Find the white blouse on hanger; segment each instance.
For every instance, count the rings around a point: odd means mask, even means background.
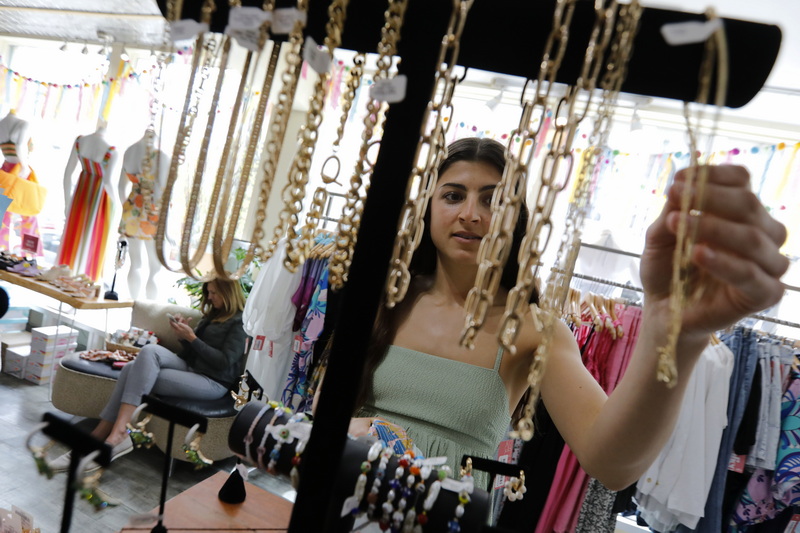
[[[283,238],[277,245],[275,252],[272,256],[262,267],[255,281],[247,300],[243,314],[244,331],[253,338],[252,346],[248,360],[247,368],[262,387],[269,399],[280,399],[293,357],[292,345],[293,335],[292,327],[296,309],[291,299],[298,288],[302,278],[302,268],[295,273],[289,272],[283,265],[287,241]]]

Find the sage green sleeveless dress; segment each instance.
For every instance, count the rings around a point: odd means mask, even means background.
[[[458,476],[461,459],[464,454],[495,460],[499,443],[506,435],[510,423],[508,395],[504,384],[498,373],[503,351],[498,350],[494,368],[485,368],[392,345],[387,350],[385,357],[375,371],[372,390],[358,416],[382,418],[403,428],[426,457],[446,456],[454,474]],[[475,470],[474,474],[476,487],[485,489],[488,482],[488,475]]]

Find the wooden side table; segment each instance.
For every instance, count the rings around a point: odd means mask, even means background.
[[[275,532],[284,532],[288,530],[293,503],[245,481],[247,497],[242,504],[228,504],[219,500],[218,492],[230,474],[223,472],[219,472],[169,500],[165,504],[165,515],[163,523],[168,530],[172,529],[197,532],[236,532],[247,531],[252,533]],[[151,531],[154,524],[143,526],[126,526],[119,533]],[[153,512],[154,516],[159,512],[157,507]]]

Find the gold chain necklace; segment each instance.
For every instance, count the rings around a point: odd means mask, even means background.
[[[296,228],[299,221],[298,215],[301,210],[317,140],[319,127],[323,119],[325,101],[330,71],[319,74],[311,97],[304,127],[300,129],[299,146],[290,168],[288,181],[282,192],[284,206],[279,216],[279,221],[274,231],[272,240],[268,248],[273,251],[285,229],[286,235],[286,255],[283,265],[291,272],[295,272],[299,266],[303,264],[314,244],[315,231],[328,194],[320,194],[318,189],[312,197],[317,201],[321,201],[322,205],[314,204],[298,239]],[[349,0],[334,0],[328,8],[329,20],[326,26],[325,43],[328,59],[332,60],[335,49],[340,46],[346,15],[346,11]],[[318,211],[317,216],[312,216],[311,211]]]
[[[266,217],[266,207],[273,183],[279,155],[284,141],[286,127],[294,98],[302,60],[300,53],[303,40],[304,21],[299,16],[295,21],[289,36],[285,70],[281,77],[282,86],[273,108],[269,128],[269,136],[266,147],[267,156],[263,167],[264,173],[260,186],[259,201],[255,224],[249,246],[244,258],[238,269],[232,273],[225,272],[224,262],[227,258],[235,227],[232,223],[224,244],[219,240],[220,253],[214,252],[215,269],[218,275],[231,279],[238,279],[244,273],[256,254],[261,253],[261,243],[264,234],[263,223]],[[298,0],[298,11],[304,14],[307,10],[308,0]],[[250,140],[253,144],[259,141],[254,136]],[[267,255],[263,253],[262,258],[266,261]],[[262,99],[267,98],[266,94],[262,93]],[[257,125],[260,117],[256,117]],[[215,245],[218,240],[215,235]],[[260,118],[263,122],[263,113]],[[258,103],[260,107],[263,100]]]
[[[717,81],[714,105],[717,109],[708,138],[708,145],[705,154],[706,161],[700,166],[695,132],[698,126],[692,126],[691,122],[688,102],[684,104],[684,113],[689,138],[691,163],[686,173],[686,182],[681,198],[681,213],[676,234],[676,242],[672,268],[670,298],[669,302],[670,318],[666,345],[658,348],[657,380],[666,384],[669,389],[677,385],[676,347],[681,328],[682,314],[689,298],[691,266],[691,251],[696,238],[696,224],[690,233],[688,226],[688,217],[694,214],[701,214],[709,169],[708,160],[711,154],[712,140],[717,127],[720,107],[724,105],[728,82],[728,55],[724,29],[721,25],[706,41],[700,70],[697,102],[701,107],[697,114],[696,124],[699,125],[703,107],[708,101],[712,74],[716,62]],[[694,297],[700,297],[703,290],[702,279],[696,284]],[[706,17],[711,21],[718,19],[713,10],[709,10]]]
[[[164,251],[164,243],[167,223],[173,189],[178,177],[178,170],[185,160],[185,153],[190,140],[193,124],[197,114],[200,99],[203,92],[202,84],[207,79],[213,50],[215,46],[213,38],[206,44],[202,33],[196,37],[194,48],[191,72],[188,84],[184,107],[179,124],[178,131],[169,170],[169,175],[162,194],[159,220],[156,233],[156,252],[160,262],[169,271],[177,272],[181,270],[172,268],[166,259]],[[201,82],[195,86],[197,74],[200,69],[200,59],[204,54],[205,58],[201,74]]]
[[[368,186],[371,165],[368,160],[368,153],[373,144],[372,138],[381,113],[383,103],[369,98],[367,104],[367,112],[363,121],[362,141],[354,171],[351,176],[342,213],[338,223],[336,245],[329,262],[329,282],[332,290],[339,290],[346,283],[359,228],[364,199],[361,189]],[[373,83],[389,78],[389,72],[401,35],[401,31],[408,0],[390,0],[384,14],[385,20],[378,49],[377,69],[373,77]]]
[[[527,83],[520,98],[522,109],[518,126],[509,137],[506,152],[506,165],[498,188],[492,198],[492,215],[489,231],[480,244],[478,258],[478,270],[475,285],[469,292],[465,305],[466,316],[461,338],[461,345],[473,348],[476,334],[484,323],[500,284],[503,269],[508,258],[515,228],[527,187],[527,176],[529,167],[537,146],[537,137],[544,121],[549,96],[567,46],[569,27],[574,9],[574,0],[559,0],[555,9],[552,28],[547,40],[535,89],[529,92]],[[511,322],[516,316],[508,319],[508,326],[515,328],[520,324]],[[531,129],[535,111],[538,116],[537,126]],[[509,301],[514,301],[509,293]],[[524,302],[527,306],[527,297]]]
[[[195,217],[199,204],[199,196],[217,112],[219,100],[225,76],[231,45],[231,37],[223,35],[222,54],[218,69],[218,74],[205,131],[198,157],[190,196],[193,200],[187,206],[182,238],[180,245],[180,262],[185,273],[193,277],[195,268],[205,253],[224,175],[218,171],[212,193],[209,197],[206,219],[198,246],[192,258],[189,257],[189,249],[193,233]],[[247,73],[245,70],[240,83],[240,91],[237,95],[237,99],[234,105],[230,128],[235,128],[241,93]],[[227,154],[230,147],[230,137],[233,132],[229,132],[229,136],[226,140],[226,144],[223,154],[223,159],[227,159]]]
[[[607,139],[616,98],[627,71],[627,64],[632,52],[632,47],[642,10],[637,0],[633,0],[630,5],[621,7],[607,67],[602,80],[603,98],[599,105],[589,146],[582,154],[582,165],[576,178],[576,193],[557,254],[556,267],[552,270],[538,308],[530,306],[537,323],[541,328],[542,335],[531,362],[528,377],[529,394],[523,413],[523,417],[518,421],[513,434],[526,440],[532,438],[534,429],[533,418],[535,406],[540,395],[541,386],[554,334],[554,328],[558,310],[563,308],[564,301],[569,290],[570,277],[579,248],[580,231],[585,217],[589,196],[589,182],[588,175],[595,167],[596,158]],[[604,19],[604,24],[613,24],[616,2],[612,2],[612,7],[606,11],[599,5],[596,10],[597,21]],[[602,60],[605,50],[605,46],[596,50],[596,60]],[[596,75],[590,83],[594,87]],[[509,341],[513,340],[509,333]]]
[[[413,254],[420,242],[424,227],[424,215],[436,184],[439,166],[448,153],[445,135],[453,114],[452,98],[459,78],[454,72],[458,59],[462,34],[473,0],[459,0],[454,3],[446,34],[442,40],[431,98],[422,120],[421,135],[415,156],[415,165],[408,180],[405,201],[398,224],[398,230],[390,263],[390,271],[386,284],[386,306],[391,309],[405,297],[411,280],[409,267]],[[437,93],[440,85],[443,90],[440,98]],[[445,112],[450,113],[445,121]],[[433,124],[428,126],[432,116]]]

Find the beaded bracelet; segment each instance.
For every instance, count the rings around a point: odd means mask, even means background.
[[[375,474],[370,492],[367,496],[368,507],[367,516],[371,519],[375,519],[375,513],[378,496],[382,482],[384,478],[389,459],[393,456],[393,449],[387,446],[380,452],[380,462]]]
[[[253,459],[251,455],[250,447],[254,440],[253,434],[256,427],[258,423],[263,416],[269,409],[269,405],[263,405],[253,420],[243,440],[245,447],[245,456],[248,462],[253,463]]]
[[[425,493],[426,487],[426,482],[432,472],[432,466],[425,464],[423,465],[415,464],[410,468],[410,472],[415,475],[419,475],[419,481],[414,486],[414,498],[413,502],[410,506],[403,523],[402,533],[413,533],[414,526],[417,522],[417,503],[420,497]]]
[[[257,449],[257,464],[260,469],[267,470],[263,462],[263,458],[266,451],[266,443],[267,439],[272,432],[273,427],[278,418],[284,413],[290,414],[292,412],[288,408],[284,407],[282,403],[274,401],[268,402],[268,406],[274,408],[274,413],[272,418],[265,428],[261,441]],[[279,455],[280,447],[276,442],[277,452],[274,448],[270,455]]]
[[[299,466],[301,462],[301,456],[304,451],[310,432],[309,416],[305,413],[296,413],[287,421],[287,426],[297,442],[295,446],[295,454],[291,461],[292,467],[290,471],[290,480],[293,488],[298,489],[299,485]]]
[[[389,481],[390,490],[388,491],[386,499],[382,506],[383,514],[380,522],[380,526],[383,531],[389,528],[395,511],[395,508],[393,503],[401,486],[401,480],[405,472],[405,468],[408,464],[408,455],[404,455],[398,462],[398,465],[395,470],[395,477]]]

